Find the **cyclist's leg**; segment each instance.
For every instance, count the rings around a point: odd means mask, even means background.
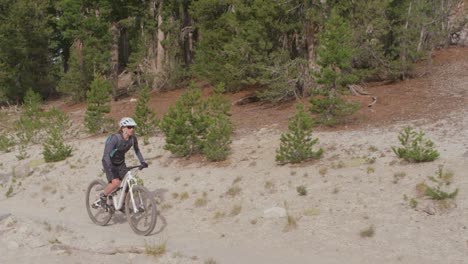
[[[95,208],[100,207],[104,207],[104,205],[107,205],[107,195],[120,186],[121,181],[119,173],[119,167],[121,166],[112,166],[109,174],[106,170],[106,176],[108,181],[108,185],[104,188],[104,190],[100,195],[100,199],[93,203],[93,207]]]
[[[104,195],[106,196],[114,190],[118,188],[120,186],[121,182],[125,175],[127,171],[125,162],[119,165],[113,165],[111,171],[110,175],[106,175],[109,182],[108,186],[104,189]]]

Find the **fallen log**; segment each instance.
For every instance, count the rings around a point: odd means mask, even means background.
[[[370,95],[370,93],[365,91],[362,87],[362,86],[354,84],[350,85],[348,87],[350,91],[353,95]]]

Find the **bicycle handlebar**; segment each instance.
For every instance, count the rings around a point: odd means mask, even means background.
[[[138,166],[131,166],[126,168],[129,170],[131,170],[137,168],[140,170],[143,170],[141,169],[146,168],[141,165],[136,165]]]

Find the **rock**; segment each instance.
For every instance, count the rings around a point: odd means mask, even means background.
[[[19,165],[13,168],[13,175],[16,177],[21,179],[22,178],[28,177],[31,173],[30,166],[27,164],[22,164],[24,165]]]
[[[0,209],[0,222],[5,219],[8,218],[11,214],[8,212],[4,210]]]
[[[67,254],[67,255],[71,254],[71,250],[69,246],[61,244],[51,245],[51,251],[58,255],[63,254]]]
[[[436,210],[433,205],[428,205],[423,209],[421,210],[429,215],[435,215],[436,211]]]
[[[12,173],[0,173],[0,184],[5,184],[9,182],[11,177],[12,177]]]
[[[263,217],[266,218],[279,218],[286,217],[286,211],[284,208],[278,207],[274,207],[264,210]]]

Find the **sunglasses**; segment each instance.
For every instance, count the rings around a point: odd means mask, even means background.
[[[136,127],[132,126],[127,126],[128,129],[134,129]]]

